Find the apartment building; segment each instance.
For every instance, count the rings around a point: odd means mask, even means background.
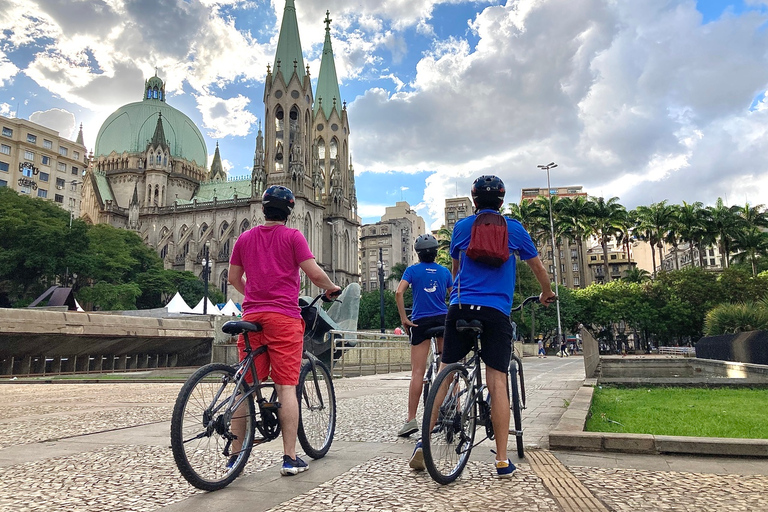
[[[474,206],[471,199],[468,197],[457,197],[455,198],[449,198],[445,200],[445,212],[444,225],[451,233],[456,222],[474,213]]]
[[[387,207],[380,221],[374,224],[366,224],[361,227],[360,246],[360,257],[361,285],[362,291],[379,290],[379,265],[383,265],[384,283],[385,289],[395,290],[398,283],[389,279],[392,267],[398,263],[408,266],[413,264],[419,260],[413,248],[415,239],[426,232],[424,220],[414,212],[406,201],[396,202],[395,207]]]
[[[588,278],[593,282],[602,284],[612,280],[617,280],[623,277],[626,271],[631,268],[637,266],[637,262],[633,260],[631,246],[628,254],[625,246],[617,246],[613,241],[607,244],[608,254],[608,275],[606,275],[604,262],[606,261],[602,246],[598,243],[589,248],[586,253],[585,260],[586,266],[589,270]]]
[[[584,265],[584,271],[580,270],[579,259],[579,251],[583,256],[587,251],[589,246],[586,240],[581,242],[581,249],[577,242],[568,238],[562,238],[560,242],[557,256],[559,285],[571,288],[583,288],[594,282],[592,273],[586,271],[588,265]],[[586,197],[587,193],[583,192],[582,186],[566,186],[568,187],[536,188],[522,188],[520,202],[533,201],[538,197],[547,197],[549,193],[554,198],[576,197],[581,196]],[[555,282],[555,262],[552,247],[551,238],[547,235],[531,233],[538,247],[541,260],[548,272],[551,280]]]
[[[72,141],[60,136],[58,132],[27,120],[0,116],[0,186],[5,186],[24,194],[53,201],[75,218],[80,216],[81,191],[84,171],[88,164],[88,154],[83,142],[82,125],[76,141]]]

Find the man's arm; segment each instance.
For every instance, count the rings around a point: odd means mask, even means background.
[[[228,280],[231,285],[239,292],[243,295],[245,295],[245,280],[244,269],[242,266],[234,265],[230,263],[228,271]]]
[[[551,283],[547,272],[543,264],[538,256],[534,256],[534,257],[524,261],[529,265],[541,287],[542,291],[539,297],[540,303],[546,306],[555,301],[556,297],[551,288]]]
[[[299,265],[313,284],[326,291],[326,296],[330,297],[335,292],[339,291],[341,288],[332,282],[324,270],[319,266],[314,258],[310,258],[300,263]]]
[[[452,276],[455,280],[457,273],[458,275],[459,267],[459,260],[452,258],[452,271],[451,269]]]
[[[418,326],[409,319],[407,317],[404,305],[404,292],[408,289],[409,285],[408,281],[404,280],[401,280],[395,293],[396,302],[400,318],[401,323],[405,329],[406,333],[410,335],[410,327]]]

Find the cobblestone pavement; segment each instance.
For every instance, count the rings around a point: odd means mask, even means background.
[[[583,362],[578,358],[525,359],[528,407],[524,413],[525,440],[529,457],[517,463],[519,470],[510,481],[494,477],[492,443],[486,442],[476,448],[460,480],[446,487],[434,483],[426,472],[414,472],[406,465],[416,439],[397,438],[396,432],[404,420],[409,375],[405,373],[336,380],[338,423],[333,447],[324,459],[310,462],[310,471],[293,478],[280,478],[277,469],[282,454],[279,440],[256,448],[242,476],[221,492],[205,493],[190,487],[176,469],[169,445],[169,419],[181,383],[0,385],[0,428],[5,435],[0,438],[0,511],[177,512],[219,510],[223,507],[248,510],[335,511],[508,510],[531,511],[673,511],[768,510],[768,463],[757,459],[734,460],[714,458],[640,456],[613,454],[552,453],[547,450],[546,433],[554,426],[583,381]]]

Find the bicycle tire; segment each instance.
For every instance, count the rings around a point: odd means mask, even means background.
[[[453,482],[459,477],[467,463],[473,446],[477,416],[477,403],[473,393],[473,383],[470,382],[466,368],[457,362],[445,367],[438,375],[428,397],[422,424],[422,446],[425,466],[432,478],[437,482],[444,485]]]
[[[510,407],[512,411],[513,421],[515,430],[514,433],[518,458],[524,458],[524,452],[522,424],[521,401],[518,380],[518,369],[517,362],[513,359],[510,363],[509,380],[511,393],[510,402]]]
[[[307,362],[302,365],[297,392],[299,404],[299,414],[298,439],[305,453],[313,459],[319,459],[326,455],[332,443],[335,431],[336,421],[336,405],[335,392],[331,374],[327,366],[322,362],[318,360],[315,365],[316,371],[313,375],[311,362]]]
[[[177,467],[185,479],[196,488],[208,491],[215,491],[225,487],[240,475],[248,460],[253,446],[255,429],[255,413],[253,395],[249,395],[234,414],[245,418],[245,430],[241,449],[237,452],[228,452],[231,445],[226,436],[232,436],[231,421],[227,420],[227,401],[238,388],[243,393],[249,391],[245,381],[236,389],[235,369],[229,365],[213,363],[199,368],[183,385],[176,400],[172,416],[170,433],[172,450]],[[227,467],[231,457],[235,457],[232,466]]]

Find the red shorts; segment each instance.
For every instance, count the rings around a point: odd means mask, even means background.
[[[256,312],[246,314],[241,320],[260,324],[264,330],[256,333],[249,333],[249,342],[253,350],[264,344],[268,347],[267,351],[255,357],[254,362],[259,380],[264,382],[270,375],[275,384],[284,385],[298,385],[303,348],[304,321],[299,318],[293,318],[280,313],[270,312]],[[245,343],[242,333],[237,342],[240,360],[245,357]],[[246,377],[249,384],[253,383],[251,372],[247,371]]]

